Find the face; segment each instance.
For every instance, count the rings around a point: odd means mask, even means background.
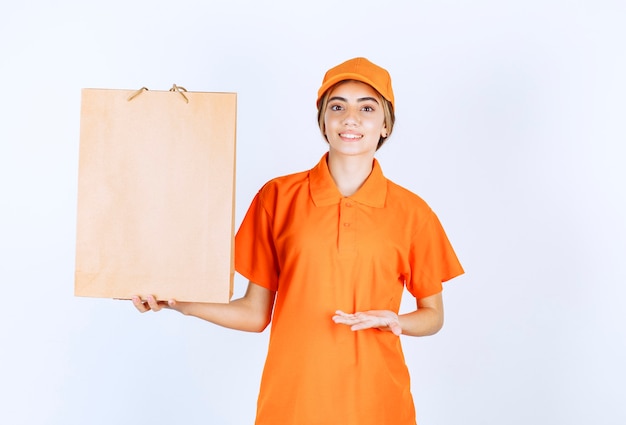
[[[350,156],[361,155],[373,156],[381,136],[386,138],[387,132],[381,96],[370,86],[364,83],[355,81],[348,81],[337,86],[329,93],[327,106],[324,115],[325,134],[330,146],[331,153]]]

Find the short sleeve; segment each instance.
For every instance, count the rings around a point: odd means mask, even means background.
[[[464,273],[463,269],[451,244],[437,216],[431,211],[426,223],[413,235],[409,257],[411,268],[411,274],[406,284],[408,291],[417,298],[423,298],[441,292],[442,288],[442,283]]]
[[[253,200],[235,236],[235,267],[236,271],[251,281],[270,290],[277,291],[279,268],[272,232],[271,218],[263,206],[262,193],[258,192]]]

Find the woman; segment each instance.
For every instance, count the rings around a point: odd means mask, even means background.
[[[317,425],[326,424],[367,425],[416,425],[408,371],[403,356],[399,335],[425,336],[439,332],[443,323],[442,282],[462,274],[463,270],[435,214],[421,198],[385,178],[374,155],[392,133],[394,122],[394,96],[388,72],[364,58],[354,58],[328,70],[318,93],[318,123],[330,149],[313,169],[271,180],[263,186],[255,197],[236,235],[235,268],[251,281],[244,296],[227,304],[157,302],[152,296],[132,299],[140,312],[166,307],[233,329],[260,332],[271,322],[270,342],[258,400],[256,425]],[[416,298],[416,309],[410,313],[397,315],[404,287]]]

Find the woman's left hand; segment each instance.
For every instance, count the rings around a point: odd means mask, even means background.
[[[397,313],[387,310],[373,310],[362,312],[357,312],[352,314],[346,313],[338,309],[332,319],[335,323],[340,324],[349,325],[353,331],[375,328],[384,331],[390,331],[397,335],[401,335],[402,330]]]

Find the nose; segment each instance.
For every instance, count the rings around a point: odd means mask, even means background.
[[[360,120],[359,119],[358,110],[354,108],[347,108],[344,117],[343,123],[346,125],[354,125],[358,124]]]

